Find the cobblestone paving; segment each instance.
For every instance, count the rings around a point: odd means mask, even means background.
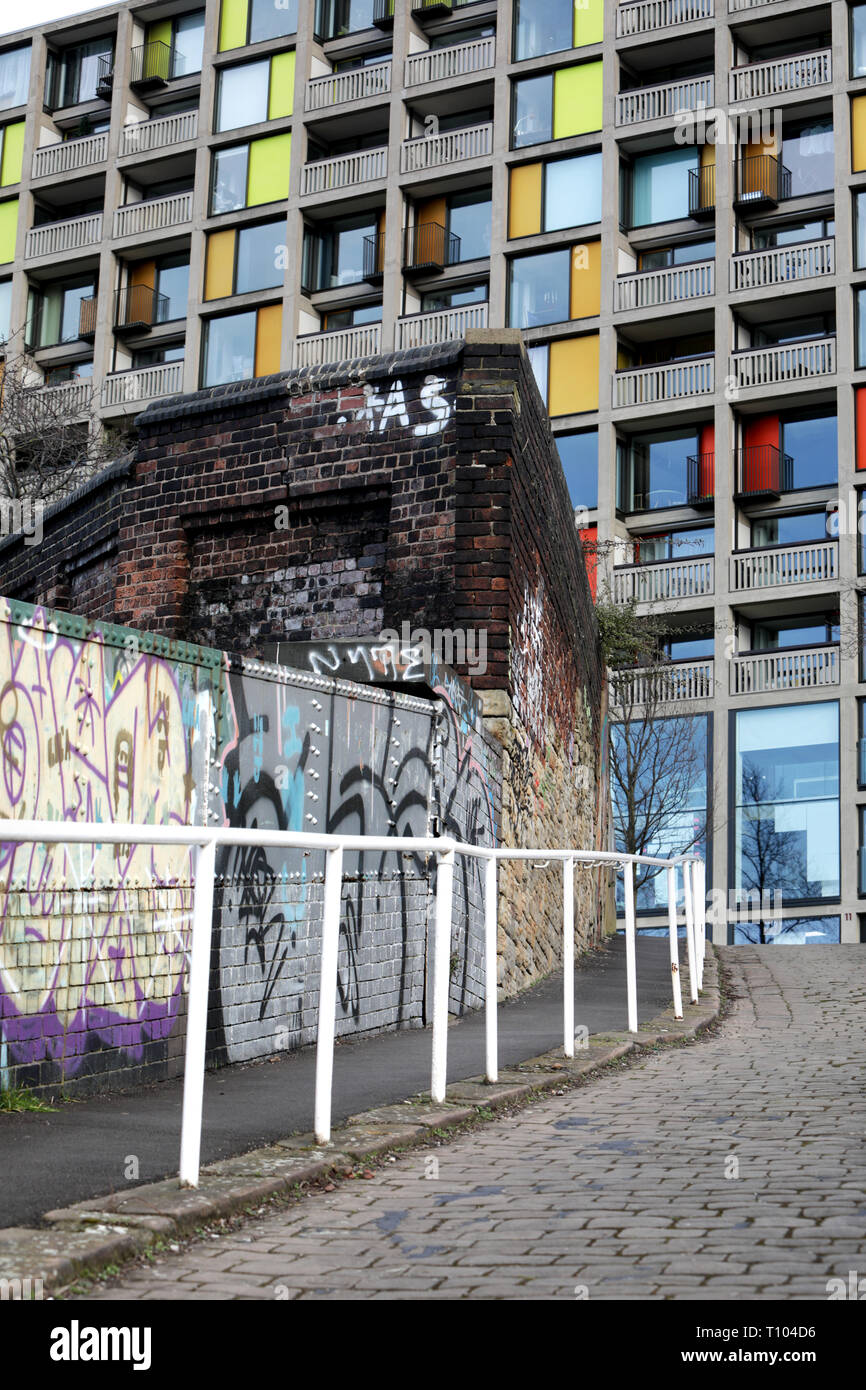
[[[90,1298],[187,1299],[673,1298],[680,1299],[827,1298],[827,1279],[866,1271],[866,1101],[862,1088],[866,951],[860,946],[725,948],[721,953],[733,973],[734,1008],[714,1038],[662,1053],[444,1145],[390,1162],[370,1180],[353,1181],[226,1235],[198,1241],[182,1252],[136,1270]]]

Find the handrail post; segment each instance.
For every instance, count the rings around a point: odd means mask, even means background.
[[[216,842],[209,838],[201,845],[192,847],[191,857],[194,877],[184,1075],[182,1110],[179,1179],[181,1186],[194,1188],[199,1185],[206,1042],[208,993],[210,965]]]
[[[339,942],[343,856],[343,847],[341,843],[334,848],[326,850],[322,942],[317,1030],[314,1122],[316,1143],[325,1144],[330,1142],[332,1107],[332,1090]]]
[[[629,859],[623,868],[624,884],[626,955],[628,1014],[628,1031],[634,1033],[638,1031],[637,986],[636,977],[635,911],[634,890],[634,865]]]
[[[695,871],[695,902],[698,957],[699,990],[703,991],[703,975],[705,960],[706,934],[706,865],[704,860],[697,860],[694,865]]]
[[[447,1037],[452,905],[455,854],[453,849],[438,852],[435,917],[433,989],[431,1095],[433,1102],[440,1103],[445,1100],[447,1065]]]
[[[683,876],[688,960],[690,980],[690,998],[692,1003],[698,1002],[697,956],[695,934],[694,901],[692,882],[692,861],[684,860],[682,866]]]
[[[683,1019],[683,1011],[681,983],[679,964],[676,867],[672,865],[666,870],[667,880],[669,935],[674,1012],[675,1019]]]
[[[497,861],[493,854],[485,862],[485,1022],[486,1080],[492,1083],[498,1081],[497,991],[498,900],[498,886]]]
[[[574,976],[574,861],[570,858],[563,860],[563,1008],[564,1052],[566,1057],[573,1058],[575,1053],[574,1004],[575,981]]]

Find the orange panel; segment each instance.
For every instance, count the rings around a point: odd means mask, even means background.
[[[857,387],[855,391],[855,466],[858,471],[866,470],[866,387]]]
[[[261,308],[258,312],[254,374],[256,377],[269,375],[280,371],[282,312],[282,304],[275,304]]]
[[[582,529],[578,532],[582,544],[587,545],[584,554],[586,572],[593,600],[596,600],[597,580],[597,552],[596,548],[597,532],[597,525]]]

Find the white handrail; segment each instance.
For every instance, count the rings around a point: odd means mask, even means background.
[[[624,871],[628,1031],[638,1033],[633,866],[640,863],[667,869],[669,886],[678,869],[682,870],[692,998],[696,1002],[702,983],[703,948],[696,945],[705,913],[705,893],[696,910],[695,891],[705,881],[696,856],[687,854],[667,858],[602,850],[502,848],[464,844],[445,837],[399,837],[323,834],[265,828],[173,826],[111,822],[102,823],[6,819],[0,832],[0,844],[31,841],[40,844],[113,844],[186,845],[193,850],[193,900],[179,1177],[182,1186],[199,1186],[208,999],[216,848],[223,845],[319,850],[326,852],[315,1093],[315,1138],[320,1145],[330,1143],[342,862],[345,850],[436,855],[431,1099],[442,1104],[446,1094],[449,971],[454,862],[457,855],[485,860],[485,1024],[487,1080],[497,1080],[496,959],[497,930],[496,866],[503,861],[563,862],[564,981],[563,985],[564,1053],[574,1056],[574,1009],[573,872],[575,862]],[[669,893],[669,927],[675,1015],[680,1018],[676,896]]]

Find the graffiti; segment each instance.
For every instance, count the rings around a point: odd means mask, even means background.
[[[539,578],[534,590],[525,582],[523,599],[518,615],[511,656],[515,708],[524,723],[533,733],[538,743],[544,747],[547,718],[547,696],[544,674],[542,623],[545,599],[543,578]]]
[[[396,424],[405,429],[410,429],[410,402],[401,380],[397,379],[386,390],[367,383],[363,384],[364,405],[349,415],[340,415],[338,425],[354,423],[366,424],[368,433],[381,433]],[[444,378],[428,374],[418,392],[418,401],[422,411],[433,418],[411,425],[411,432],[416,438],[440,433],[453,415],[453,405],[443,393],[447,384]]]

